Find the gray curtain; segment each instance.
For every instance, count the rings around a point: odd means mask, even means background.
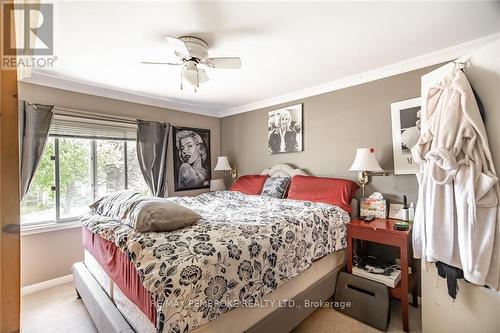
[[[152,121],[146,121],[138,120],[137,145],[137,150],[139,165],[144,178],[153,196],[160,197],[165,197],[168,195],[167,184],[167,152],[170,128],[170,123],[164,123]]]
[[[50,127],[53,117],[53,110],[54,106],[36,104],[32,104],[25,102],[20,102],[20,153],[21,159],[20,163],[21,167],[21,200],[26,195],[42,155],[44,147],[48,137]]]

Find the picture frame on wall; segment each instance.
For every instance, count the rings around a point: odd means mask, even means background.
[[[182,127],[173,127],[173,137],[174,143],[173,148],[174,180],[174,187],[175,191],[181,191],[208,188],[210,187],[211,171],[211,163],[210,158],[211,154],[210,143],[210,129],[205,129]]]
[[[303,113],[303,104],[297,104],[268,112],[268,135],[267,139],[268,143],[268,154],[273,154],[297,152],[303,151],[303,127],[302,123]]]
[[[420,136],[421,98],[419,97],[390,104],[391,106],[392,133],[393,145],[394,169],[395,175],[408,174],[416,174],[419,170],[419,165],[414,162],[411,152],[411,150],[418,140]]]

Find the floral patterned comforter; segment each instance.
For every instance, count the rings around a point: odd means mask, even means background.
[[[141,233],[117,220],[94,213],[82,217],[83,224],[92,232],[107,240],[114,242],[129,258],[135,266],[145,288],[153,295],[157,310],[157,332],[186,332],[216,318],[235,307],[255,304],[262,296],[271,292],[280,285],[308,268],[313,261],[333,252],[346,247],[346,224],[350,219],[348,213],[338,207],[325,204],[247,195],[238,192],[220,191],[200,195],[196,197],[178,197],[168,199],[199,212],[204,217],[192,226],[170,232],[151,233]]]

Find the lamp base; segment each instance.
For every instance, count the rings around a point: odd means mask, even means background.
[[[366,185],[369,181],[369,177],[367,172],[365,171],[360,171],[358,175],[358,180],[361,186],[362,190],[362,198],[366,197],[365,196],[365,187]]]

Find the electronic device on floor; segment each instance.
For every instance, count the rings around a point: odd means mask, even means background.
[[[389,287],[394,288],[399,282],[401,278],[401,273],[399,265],[391,263],[380,261],[373,257],[369,256],[358,257],[356,263],[352,270],[352,274],[366,278],[383,284]]]

